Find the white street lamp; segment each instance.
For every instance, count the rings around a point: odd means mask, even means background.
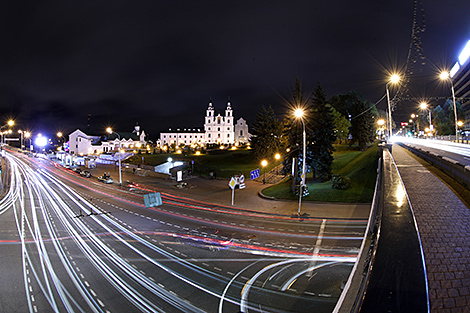
[[[452,93],[453,101],[455,124],[455,137],[457,142],[458,140],[458,121],[456,105],[455,97],[455,93],[453,83],[451,78],[449,72],[445,71],[440,74],[440,79],[443,80],[449,80],[451,84],[451,89]]]
[[[393,84],[397,83],[400,79],[400,78],[397,74],[393,74],[390,79],[390,80],[386,85],[386,89],[388,108],[388,124],[389,140],[391,139],[392,135],[392,125],[391,110],[390,97],[389,90],[389,86],[391,83]]]
[[[303,118],[304,114],[303,110],[299,108],[294,111],[295,116],[301,120],[303,127],[303,158],[301,183],[299,187],[299,200],[298,215],[300,216],[301,207],[302,191],[303,187],[305,187],[305,179],[306,173],[305,175],[306,169],[306,137],[305,124]]]
[[[119,151],[118,156],[119,174],[119,184],[122,185],[122,181],[121,164],[121,138],[119,134],[113,131],[112,130],[112,129],[108,127],[106,130],[109,134],[115,133],[118,137],[119,141]]]
[[[429,114],[429,122],[431,134],[432,134],[433,128],[431,114],[431,109],[432,108],[428,107],[428,104],[424,102],[423,102],[420,104],[420,108],[423,110],[428,110]]]
[[[265,168],[266,167],[268,163],[267,160],[263,160],[261,163],[261,164],[263,167],[264,172],[263,177],[263,184],[265,184],[266,180],[265,181],[266,176],[265,178],[266,173]]]
[[[24,144],[23,143],[23,135],[24,131],[20,130],[18,130],[18,133],[21,135],[20,140],[20,149],[22,152]]]

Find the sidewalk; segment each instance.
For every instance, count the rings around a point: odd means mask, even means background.
[[[431,312],[470,312],[470,210],[448,186],[419,163],[416,157],[400,146],[394,144],[392,153],[407,191],[416,219],[421,238],[424,253],[428,283]]]
[[[183,180],[189,185],[183,189],[176,188],[176,181],[150,177],[144,177],[136,175],[131,172],[122,172],[122,179],[123,183],[127,181],[148,185],[157,188],[158,191],[185,196],[195,199],[221,205],[231,206],[232,196],[232,191],[228,185],[229,179],[219,179],[213,180],[196,177]],[[272,200],[261,198],[258,194],[261,190],[269,186],[269,184],[264,184],[246,179],[246,189],[235,189],[234,200],[234,207],[244,209],[268,213],[273,213],[287,215],[297,214],[299,205],[297,201]],[[339,218],[346,219],[353,218],[368,219],[371,205],[367,204],[321,203],[323,202],[302,201],[301,214],[306,213],[311,217],[330,218]],[[94,180],[105,172],[109,172],[115,182],[119,181],[119,174],[116,167],[112,165],[99,165],[91,171]]]

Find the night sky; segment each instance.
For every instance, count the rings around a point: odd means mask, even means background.
[[[19,128],[40,132],[62,131],[67,134],[78,128],[87,131],[87,114],[91,114],[89,133],[103,133],[106,126],[113,126],[115,131],[131,131],[136,122],[154,139],[168,128],[203,127],[206,106],[211,98],[217,111],[223,111],[229,96],[236,118],[243,117],[251,124],[261,105],[270,106],[281,116],[286,110],[285,100],[290,97],[297,76],[307,97],[320,81],[328,97],[355,90],[374,103],[383,96],[389,72],[404,67],[410,46],[413,17],[413,0],[391,1],[155,1],[68,1],[0,1],[0,119],[15,118]],[[424,60],[416,63],[410,82],[410,97],[431,97],[450,96],[450,88],[441,86],[435,79],[438,69],[452,66],[470,36],[470,0],[423,0],[426,28],[421,37]],[[405,119],[417,103],[401,101],[394,113],[395,122]],[[383,100],[377,107],[384,109],[387,103]]]

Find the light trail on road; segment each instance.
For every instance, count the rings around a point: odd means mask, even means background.
[[[126,190],[101,185],[71,174],[48,162],[27,159],[8,152],[6,156],[10,166],[10,188],[0,203],[0,219],[12,219],[10,228],[16,230],[18,240],[0,238],[1,249],[21,249],[17,256],[21,266],[10,265],[22,273],[25,298],[29,312],[45,311],[64,312],[208,312],[217,310],[231,312],[235,310],[283,312],[291,310],[299,301],[308,305],[296,309],[307,312],[311,303],[333,308],[339,295],[338,291],[320,293],[316,291],[319,285],[303,278],[308,270],[320,274],[330,270],[326,264],[354,264],[358,247],[361,243],[357,236],[340,235],[341,227],[350,227],[360,234],[364,231],[363,221],[313,219],[289,232],[261,228],[255,219],[276,225],[292,225],[289,219],[268,218],[264,215],[245,216],[222,207],[219,212],[214,206],[186,198],[166,194],[164,207],[156,209],[146,209],[141,203],[142,195],[136,195]],[[235,230],[241,233],[258,233],[259,240],[228,238],[222,238],[222,234],[205,234],[196,225],[213,225],[225,231]],[[357,242],[345,249],[320,246],[325,241]],[[302,233],[303,228],[322,226],[320,241],[318,233]],[[327,235],[328,223],[338,228],[336,236]],[[307,250],[299,240],[312,241],[317,244]],[[245,225],[241,217],[250,219],[255,224]],[[190,217],[185,210],[195,212]],[[342,275],[348,277],[346,268]],[[339,280],[328,284],[340,284]],[[220,215],[225,216],[223,224]]]

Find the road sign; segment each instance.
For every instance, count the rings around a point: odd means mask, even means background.
[[[260,172],[259,169],[256,169],[250,172],[251,180],[253,180],[259,177],[260,176]]]
[[[233,190],[235,187],[237,183],[236,179],[233,177],[232,177],[229,183],[229,187]]]
[[[146,208],[158,206],[162,204],[161,193],[159,192],[155,193],[151,193],[144,195],[144,203],[146,207]]]
[[[245,178],[243,174],[241,176],[240,174],[239,181],[239,189],[244,189],[246,187],[245,182],[244,184]]]

